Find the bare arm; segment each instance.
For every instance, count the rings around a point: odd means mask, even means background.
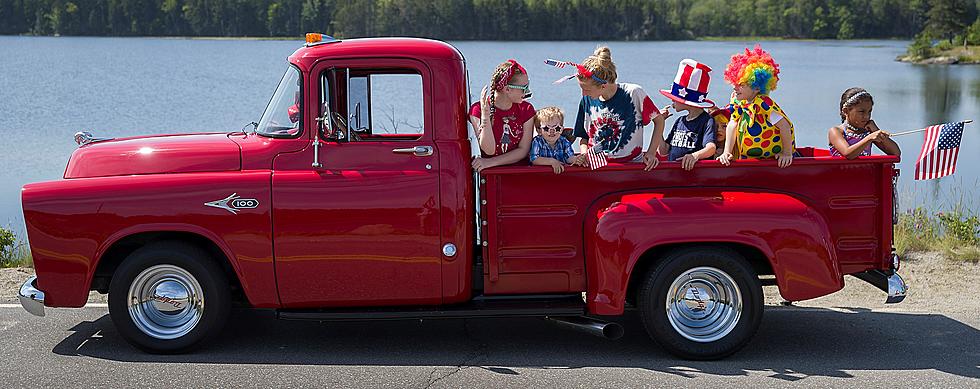
[[[713,157],[716,151],[716,145],[712,142],[711,142],[701,149],[691,154],[698,160],[704,159],[708,158]]]
[[[484,158],[485,162],[481,167],[473,166],[479,170],[490,167],[511,164],[519,161],[527,157],[530,151],[530,145],[532,140],[533,128],[533,118],[529,119],[523,124],[524,134],[517,148],[496,156],[488,158]]]
[[[643,156],[645,166],[644,169],[648,171],[654,169],[659,165],[659,161],[656,157],[661,149],[664,142],[663,135],[665,124],[665,115],[661,114],[653,119],[654,129],[653,133],[651,135],[650,144],[647,152]]]
[[[880,129],[874,121],[875,120],[870,120],[868,126],[869,129],[879,131],[880,133],[873,142],[879,149],[888,155],[900,156],[901,152],[900,148],[896,142],[890,138],[890,133]]]
[[[781,151],[775,156],[779,167],[782,168],[790,166],[793,161],[793,153],[792,146],[795,142],[795,140],[788,121],[785,117],[778,121],[775,125],[777,128],[783,146]]]
[[[476,131],[479,141],[481,150],[484,154],[493,155],[496,151],[496,141],[493,132],[491,128],[492,124],[491,124],[487,113],[483,110],[482,114],[482,118],[476,119],[477,122]]]
[[[830,143],[840,154],[848,159],[852,159],[857,157],[874,138],[870,135],[865,137],[853,145],[849,145],[844,137],[840,128],[836,126],[829,129],[828,134],[828,138]]]
[[[726,127],[726,132],[725,145],[723,153],[717,158],[722,165],[728,166],[734,157],[733,152],[734,148],[735,136],[737,125],[735,121],[729,121]]]

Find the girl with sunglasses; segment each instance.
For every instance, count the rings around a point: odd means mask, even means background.
[[[483,88],[479,102],[472,104],[470,111],[470,119],[479,140],[482,158],[475,158],[471,166],[478,171],[491,167],[516,163],[523,160],[526,165],[532,137],[527,135],[533,130],[534,107],[523,99],[530,93],[528,73],[520,64],[512,59],[498,65],[491,77],[489,86]]]

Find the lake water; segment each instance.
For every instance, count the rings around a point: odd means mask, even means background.
[[[240,130],[245,123],[257,121],[286,67],[285,58],[301,45],[300,41],[203,40],[139,38],[0,37],[0,200],[0,224],[22,233],[24,226],[19,197],[21,186],[29,182],[61,179],[69,155],[76,147],[72,137],[76,131],[88,130],[99,136],[117,137],[146,134]],[[798,145],[827,147],[826,129],[839,122],[838,107],[841,92],[848,87],[862,86],[875,96],[874,118],[881,128],[896,132],[953,120],[980,119],[980,66],[917,66],[894,61],[908,42],[899,41],[811,41],[807,42],[762,42],[781,65],[781,82],[772,95],[795,123]],[[580,94],[574,81],[554,86],[551,82],[568,72],[543,65],[544,58],[579,61],[592,52],[598,42],[454,42],[468,62],[472,91],[478,92],[498,63],[513,57],[529,70],[536,108],[554,104],[574,113]],[[655,90],[668,87],[681,59],[691,57],[714,68],[709,95],[720,103],[731,93],[721,77],[729,56],[755,42],[615,42],[609,43],[621,82],[642,84],[659,106],[669,102]],[[932,181],[913,181],[914,161],[922,145],[922,134],[896,138],[905,153],[900,182],[904,207],[924,205],[943,209],[961,198],[973,207],[980,184],[980,122],[966,126],[956,176]]]

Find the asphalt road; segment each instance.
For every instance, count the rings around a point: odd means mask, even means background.
[[[675,359],[649,340],[635,315],[622,319],[627,335],[615,342],[559,328],[538,319],[487,319],[424,321],[321,323],[276,320],[270,311],[236,311],[222,336],[192,354],[169,356],[148,355],[135,350],[118,336],[103,306],[80,309],[48,309],[46,318],[38,318],[6,303],[0,309],[0,387],[172,387],[176,385],[196,387],[567,387],[691,387],[750,386],[889,387],[980,387],[980,319],[927,314],[870,311],[866,309],[833,309],[768,306],[759,333],[745,349],[724,361],[694,362]]]

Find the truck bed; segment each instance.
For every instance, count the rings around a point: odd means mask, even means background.
[[[741,160],[727,167],[713,160],[700,161],[693,171],[684,171],[678,162],[663,162],[654,171],[644,171],[641,164],[611,164],[594,171],[579,167],[571,167],[558,176],[548,166],[511,166],[485,170],[480,196],[486,201],[481,218],[487,222],[483,230],[484,294],[566,293],[586,291],[586,269],[589,235],[595,232],[586,230],[590,218],[627,194],[658,193],[668,196],[696,195],[715,197],[719,202],[732,201],[725,193],[777,193],[792,196],[822,215],[827,222],[831,242],[827,242],[842,274],[851,274],[884,266],[889,258],[892,240],[892,179],[894,166],[900,158],[891,156],[869,156],[852,160],[830,157],[825,149],[804,148],[791,166],[783,169],[776,167],[775,161]],[[714,229],[711,218],[691,219],[689,224],[648,232],[663,235],[682,234],[686,228]],[[662,208],[650,210],[652,215],[667,215],[684,210]]]

